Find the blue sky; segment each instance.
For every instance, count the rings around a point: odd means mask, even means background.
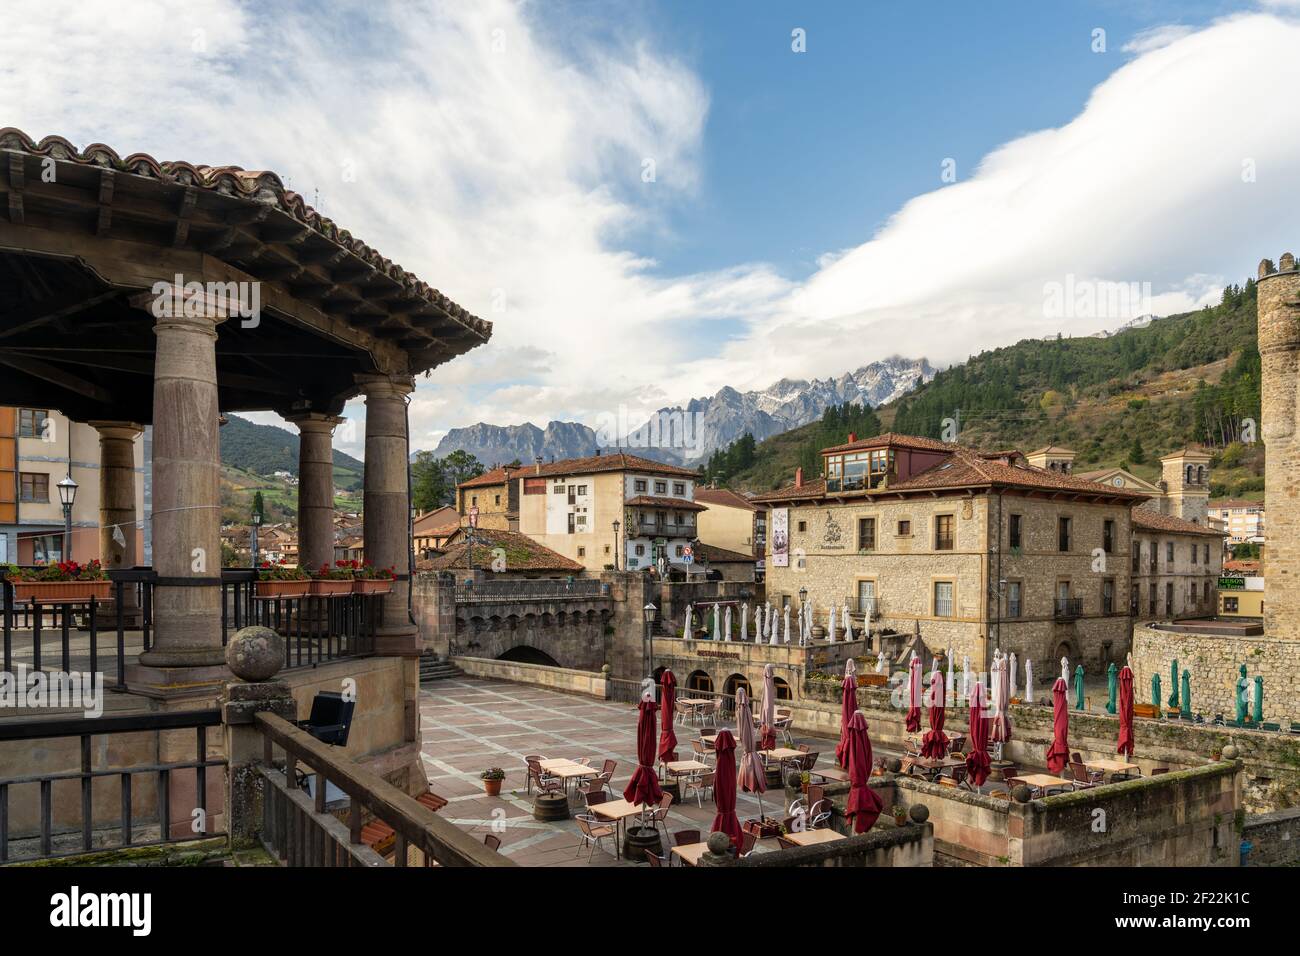
[[[169,159],[276,171],[340,225],[494,325],[492,341],[420,379],[410,410],[414,445],[429,448],[456,425],[630,419],[721,388],[764,388],[780,378],[834,377],[895,353],[944,365],[1026,337],[1095,334],[1143,313],[1169,314],[1199,307],[1295,242],[1295,183],[1300,182],[1300,125],[1290,120],[1300,74],[1300,0],[1238,2],[855,2],[536,0],[300,0],[272,5],[258,0],[10,0],[0,43],[0,124]],[[1140,290],[1119,308],[1052,309],[1053,290]],[[791,51],[793,29],[806,30],[806,53]],[[1093,30],[1105,29],[1106,52],[1092,52]],[[955,160],[955,181],[941,181],[941,162]]]

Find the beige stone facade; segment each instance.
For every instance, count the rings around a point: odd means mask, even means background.
[[[1215,615],[1218,580],[1222,572],[1223,552],[1223,535],[1211,528],[1200,529],[1188,522],[1135,510],[1131,568],[1130,606],[1135,621],[1168,620]]]

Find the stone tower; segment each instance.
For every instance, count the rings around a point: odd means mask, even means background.
[[[1164,493],[1160,508],[1163,513],[1202,525],[1208,525],[1208,510],[1211,455],[1200,449],[1189,446],[1161,458],[1162,475],[1160,485]]]
[[[1262,411],[1261,436],[1266,448],[1265,505],[1267,515],[1268,595],[1264,611],[1265,633],[1274,638],[1300,641],[1300,515],[1297,510],[1300,481],[1300,438],[1297,434],[1298,391],[1300,384],[1300,281],[1294,256],[1290,252],[1283,254],[1277,267],[1269,260],[1261,261],[1258,277],[1258,340],[1262,363]]]
[[[1027,462],[1033,466],[1067,474],[1072,472],[1075,453],[1071,449],[1050,445],[1027,453],[1025,457]]]

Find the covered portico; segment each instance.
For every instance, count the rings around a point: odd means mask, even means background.
[[[331,436],[346,402],[359,395],[365,399],[365,554],[377,565],[395,567],[396,581],[373,637],[376,656],[417,656],[421,648],[411,614],[407,402],[417,376],[489,340],[490,326],[312,210],[273,173],[157,161],[143,153],[123,157],[99,143],[80,150],[58,136],[36,142],[16,129],[0,129],[0,404],[52,408],[99,430],[101,451],[100,488],[103,563],[111,570],[138,567],[133,534],[115,535],[113,529],[137,524],[130,445],[145,425],[152,425],[152,644],[126,671],[130,691],[163,698],[213,692],[226,675],[222,643],[219,422],[222,412],[275,411],[300,429],[299,535],[302,565],[317,566],[333,558]]]

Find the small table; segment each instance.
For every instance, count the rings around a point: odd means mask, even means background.
[[[828,843],[846,839],[844,835],[828,828],[790,832],[783,837],[787,840],[801,846],[809,846]]]
[[[599,775],[601,771],[597,768],[564,758],[540,760],[539,765],[550,775],[562,779],[567,792],[569,781],[576,779],[580,780],[585,778]]]
[[[690,866],[696,866],[699,860],[708,850],[708,842],[701,842],[675,846],[671,847],[671,854],[676,856],[681,860],[683,865]]]
[[[774,760],[778,762],[791,759],[800,758],[806,756],[805,752],[789,748],[776,748],[768,750],[759,750],[758,752],[765,760],[769,762]]]
[[[824,781],[850,782],[850,777],[847,771],[836,767],[829,767],[821,770],[816,769],[809,771],[810,776],[819,777]]]
[[[940,759],[928,758],[913,758],[913,766],[922,770],[927,779],[932,779],[942,774],[944,770],[960,766],[965,766],[965,760],[951,755]]]
[[[665,768],[669,774],[676,776],[691,775],[708,771],[713,769],[710,765],[696,760],[682,760],[680,761],[671,761],[664,764]]]
[[[1047,774],[1031,774],[1019,777],[1020,781],[1034,789],[1042,791],[1046,795],[1048,789],[1073,787],[1073,781]]]
[[[614,822],[616,826],[616,847],[621,855],[622,838],[620,834],[626,818],[647,813],[651,808],[646,805],[636,805],[629,802],[625,799],[620,798],[615,800],[591,805],[588,810],[601,819]]]
[[[1085,761],[1085,766],[1090,769],[1095,769],[1110,773],[1126,773],[1130,771],[1140,771],[1139,765],[1119,760],[1107,759]]]

